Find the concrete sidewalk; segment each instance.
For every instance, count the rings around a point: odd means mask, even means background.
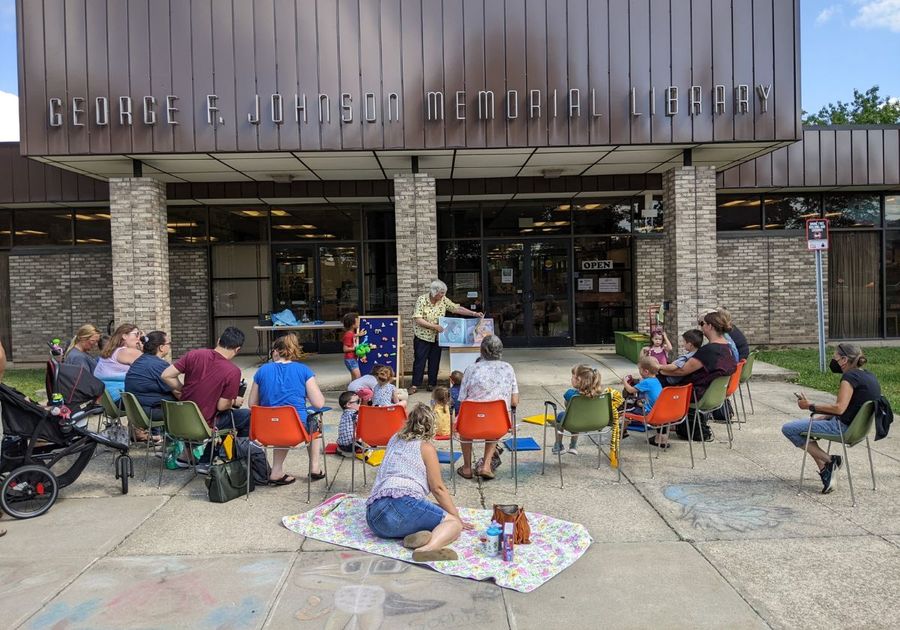
[[[799,415],[789,383],[754,383],[755,412],[735,433],[734,449],[728,450],[724,425],[714,424],[717,439],[708,445],[708,459],[696,444],[693,470],[686,442],[677,441],[654,461],[655,476],[651,478],[646,445],[638,432],[622,442],[622,481],[606,462],[597,470],[597,453],[588,439],[579,444],[580,455],[563,455],[565,488],[560,490],[557,459],[549,457],[545,475],[541,475],[541,452],[520,454],[518,495],[513,495],[507,457],[496,481],[485,483],[458,479],[457,504],[470,507],[516,502],[529,509],[585,524],[596,542],[574,565],[529,595],[439,574],[423,568],[328,545],[293,534],[281,526],[282,516],[304,511],[335,492],[349,491],[349,464],[343,458],[329,457],[329,484],[314,484],[312,505],[305,504],[305,455],[291,454],[287,469],[301,477],[294,486],[261,488],[250,497],[221,505],[207,502],[203,481],[186,471],[164,471],[162,488],[156,489],[156,458],[145,482],[143,453],[135,449],[136,473],[129,495],[120,495],[108,452],[102,452],[46,515],[30,521],[2,520],[9,533],[0,540],[0,608],[5,628],[320,628],[324,627],[643,628],[893,628],[900,614],[896,585],[900,583],[900,441],[895,435],[872,445],[879,491],[872,491],[864,445],[851,449],[850,458],[858,506],[851,508],[845,468],[834,493],[821,496],[817,474],[808,472],[803,494],[796,494],[801,455],[780,434],[781,423]],[[532,362],[509,351],[522,383],[521,416],[541,412],[544,399],[560,399],[571,364],[591,357],[587,351],[566,349]],[[599,354],[604,369],[620,375],[622,364]],[[523,423],[521,432],[542,441],[541,427]],[[326,430],[330,440],[336,435],[337,414],[330,414]],[[818,402],[834,399],[825,393],[809,396]],[[427,401],[423,391],[412,400]]]

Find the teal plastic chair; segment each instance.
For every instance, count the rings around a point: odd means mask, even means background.
[[[832,442],[840,442],[843,450],[843,460],[846,467],[851,496],[852,507],[856,506],[849,460],[846,448],[855,446],[865,440],[868,453],[872,483],[872,490],[876,492],[876,482],[870,442],[868,436],[874,424],[875,414],[875,401],[867,401],[862,406],[847,429],[839,435],[817,433],[811,431],[812,415],[810,417],[810,425],[806,432],[800,436],[806,436],[806,443],[802,457],[800,481],[798,487],[798,495],[801,491],[805,471],[806,455],[806,448],[811,440],[823,440],[829,442],[828,453]]]
[[[234,427],[221,429],[210,428],[195,402],[189,401],[163,401],[162,406],[164,417],[165,427],[163,443],[163,454],[167,453],[166,446],[169,440],[181,440],[185,442],[189,450],[194,446],[204,444],[212,440],[212,446],[210,450],[210,467],[215,456],[215,443],[227,434],[231,433],[237,435]],[[191,461],[193,473],[197,474],[196,462],[192,456]],[[160,473],[158,487],[161,485],[162,473],[162,467]]]
[[[696,393],[694,393],[695,403],[691,406],[694,412],[691,420],[688,426],[688,439],[693,441],[693,430],[700,430],[700,418],[703,417],[707,419],[717,410],[724,407],[727,399],[727,390],[731,376],[722,376],[713,380],[699,401],[696,400]],[[707,450],[705,444],[705,440],[701,440],[704,455],[704,459],[707,459]],[[730,427],[729,428],[729,442],[731,442]]]
[[[606,393],[597,397],[577,396],[570,399],[561,422],[554,426],[554,438],[568,439],[576,435],[587,435],[598,447],[598,470],[602,465],[601,431],[610,426],[613,418],[611,396]],[[549,423],[545,420],[544,427],[542,458],[542,476],[545,472],[547,441],[547,427]],[[545,418],[550,407],[553,411],[553,418],[556,419],[557,405],[551,401],[545,401]],[[558,457],[560,480],[560,488],[564,487],[562,464],[562,453],[560,450]],[[619,479],[621,479],[621,464],[618,468]]]
[[[150,460],[150,452],[152,445],[152,430],[158,428],[164,428],[165,424],[164,420],[152,421],[146,414],[143,408],[133,394],[128,392],[122,392],[121,399],[124,405],[129,424],[131,426],[148,431],[149,435],[146,444],[145,468],[144,479],[146,481]],[[160,467],[162,468],[164,458],[160,458]]]
[[[741,373],[739,389],[742,410],[744,417],[744,423],[748,420],[744,401],[743,390],[746,387],[748,397],[751,408],[751,414],[755,414],[749,382],[752,376],[754,364],[759,351],[752,351],[745,360],[745,364]]]

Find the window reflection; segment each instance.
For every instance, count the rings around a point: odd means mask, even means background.
[[[264,207],[244,206],[226,206],[222,207],[211,207],[209,211],[209,237],[212,242],[258,242],[267,240],[268,208]]]
[[[109,244],[111,240],[110,214],[108,209],[87,209],[77,208],[75,212],[75,237],[77,245],[100,245]]]
[[[0,209],[0,249],[5,249],[11,247],[12,237],[12,212],[8,210],[4,210]]]
[[[167,229],[170,244],[206,245],[207,241],[207,207],[169,207],[167,214]]]
[[[773,195],[764,197],[765,223],[764,227],[768,230],[805,229],[806,219],[820,217],[821,207],[819,195],[811,196],[785,196]]]
[[[284,206],[272,208],[272,241],[291,241],[300,242],[312,240],[360,240],[361,236],[360,206],[325,206],[311,205],[309,206]]]
[[[65,245],[72,245],[73,240],[72,223],[72,213],[67,209],[58,208],[50,210],[36,210],[30,209],[16,210],[14,214],[14,242],[16,246]]]
[[[571,214],[572,206],[569,202],[561,203],[535,201],[531,202],[513,202],[500,206],[483,206],[484,236],[533,236],[566,235],[571,234]]]
[[[718,231],[751,230],[757,230],[762,228],[762,199],[756,195],[718,195],[717,200],[717,218],[716,223]]]
[[[855,193],[857,194],[840,193],[842,194],[826,194],[824,199],[825,217],[830,219],[832,228],[862,228],[880,226],[881,222],[880,196],[876,194]]]
[[[900,194],[890,194],[885,197],[885,219],[888,227],[900,227]]]
[[[612,199],[580,200],[572,206],[576,234],[596,233],[601,234],[630,233],[632,220],[632,211],[639,213],[643,205],[643,198],[630,198],[626,199]]]

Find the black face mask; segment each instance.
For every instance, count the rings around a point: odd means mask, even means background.
[[[829,365],[831,372],[836,373],[842,373],[842,369],[840,363],[836,359],[832,358]]]

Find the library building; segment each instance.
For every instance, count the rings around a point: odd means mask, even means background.
[[[829,219],[829,248],[824,257],[827,334],[830,339],[900,338],[900,126],[801,126],[799,0],[629,0],[235,0],[190,2],[17,0],[20,142],[0,144],[0,338],[16,362],[43,360],[48,338],[69,336],[82,324],[130,323],[171,332],[175,354],[210,344],[226,325],[244,329],[249,353],[266,343],[252,328],[268,313],[290,309],[299,320],[334,322],[350,311],[368,315],[399,314],[408,338],[415,299],[437,278],[446,282],[451,300],[489,315],[507,346],[562,346],[612,343],[614,330],[647,330],[650,309],[664,304],[669,335],[695,327],[698,310],[723,305],[755,345],[816,341],[816,265],[804,231],[807,218]],[[304,337],[306,350],[339,352],[338,330],[324,330]]]

